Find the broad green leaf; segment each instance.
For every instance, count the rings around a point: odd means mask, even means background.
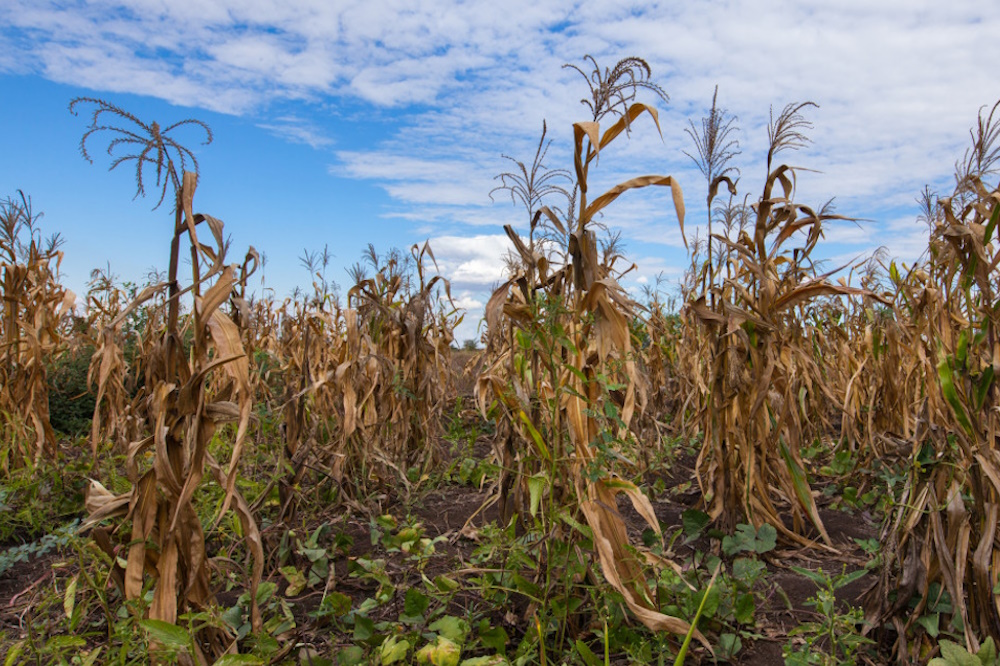
[[[989,244],[997,227],[998,221],[1000,218],[1000,205],[996,205],[993,210],[989,221],[984,232],[984,245]]]
[[[735,656],[742,648],[742,641],[738,635],[731,633],[724,633],[719,636],[719,648],[720,656],[727,657],[727,658]]]
[[[682,514],[682,519],[683,531],[686,536],[693,538],[699,536],[711,521],[710,515],[702,511],[695,509],[687,509]]]
[[[713,585],[704,590],[700,590],[694,595],[694,599],[698,601],[701,612],[701,616],[706,619],[713,618],[720,605],[721,599],[721,595],[720,588]]]
[[[836,577],[836,586],[838,589],[862,578],[870,572],[866,569],[858,569],[858,570]]]
[[[170,651],[186,651],[191,643],[191,635],[183,628],[165,621],[153,619],[143,619],[138,622],[147,632],[151,640],[158,642]]]
[[[538,448],[543,458],[551,462],[552,458],[550,452],[545,444],[541,435],[532,423],[526,413],[523,410],[519,412],[519,418],[526,426],[532,439]]]
[[[355,640],[366,641],[375,635],[375,631],[374,622],[369,618],[363,615],[354,614],[354,633],[353,635]]]
[[[398,521],[392,514],[383,514],[374,519],[377,525],[385,529],[394,530],[398,527]]]
[[[979,650],[976,655],[984,665],[991,666],[996,663],[997,657],[997,651],[996,646],[992,637],[988,637],[981,645]]]
[[[561,520],[584,536],[587,540],[592,541],[593,539],[593,532],[591,527],[576,520],[565,512],[559,515]]]
[[[807,578],[815,583],[819,586],[823,586],[826,578],[822,572],[817,572],[793,565],[789,567],[795,572]]]
[[[953,372],[947,358],[941,350],[940,355],[940,359],[937,367],[939,380],[942,392],[945,398],[963,429],[971,436],[973,435],[973,427],[966,412],[964,407],[961,402],[953,380]]]
[[[97,663],[97,659],[100,655],[102,651],[104,646],[99,646],[90,653],[85,655],[81,661],[81,666],[92,666]]]
[[[601,661],[593,651],[581,640],[577,639],[575,642],[575,647],[577,651],[586,664],[588,666],[601,666]]]
[[[937,638],[939,633],[940,613],[930,613],[919,616],[916,621],[926,630],[928,635],[932,638]]]
[[[273,597],[277,590],[277,584],[272,581],[265,581],[260,584],[257,591],[256,598],[257,603],[260,607],[264,605]]]
[[[972,655],[963,647],[951,641],[943,640],[939,644],[942,657],[931,661],[928,666],[938,661],[942,666],[983,666],[979,659]]]
[[[503,654],[506,650],[506,646],[509,641],[509,638],[505,630],[501,627],[489,627],[488,622],[484,620],[480,625],[479,630],[479,638],[484,647],[489,648]]]
[[[338,654],[337,661],[340,666],[357,666],[363,662],[365,655],[364,649],[358,646],[351,646],[341,650]]]
[[[751,625],[754,623],[754,617],[756,605],[753,593],[748,592],[738,596],[734,605],[734,616],[740,624]]]
[[[773,525],[765,523],[757,530],[754,548],[759,555],[773,550],[776,546],[777,531]]]
[[[326,549],[320,548],[303,548],[298,552],[308,558],[310,562],[314,563],[323,558],[328,556]]]
[[[243,609],[239,604],[228,609],[222,613],[221,617],[234,631],[239,630],[244,623],[244,613]]]
[[[341,593],[331,590],[323,600],[321,605],[321,609],[338,617],[344,616],[351,610],[352,602],[351,598]]]
[[[302,593],[306,586],[307,582],[305,574],[292,565],[280,567],[279,571],[288,583],[288,586],[285,592],[285,597],[295,597]]]
[[[411,588],[406,591],[404,602],[404,614],[410,617],[423,617],[426,612],[430,602],[429,598],[417,588]]]
[[[960,332],[955,357],[960,368],[965,368],[967,364],[968,348],[970,339],[969,330],[965,329]]]
[[[16,666],[23,651],[24,647],[23,641],[19,641],[10,647],[8,652],[4,661],[4,666]]]
[[[829,543],[830,539],[823,525],[818,513],[805,472],[792,456],[787,446],[783,440],[779,438],[779,451],[785,463],[793,482],[793,486],[800,504],[806,511],[813,523],[820,532],[824,540]]]
[[[976,402],[975,407],[977,411],[982,411],[985,400],[989,390],[994,380],[994,369],[992,365],[988,365],[979,378],[976,384]]]
[[[746,551],[755,552],[755,544],[757,532],[752,525],[738,523],[735,534],[724,537],[722,543],[722,550],[725,555],[730,556]]]
[[[463,619],[448,615],[440,618],[428,626],[428,630],[436,632],[460,646],[464,644],[466,637],[470,630],[469,624]]]
[[[749,557],[739,557],[734,560],[732,574],[733,578],[749,586],[755,582],[764,574],[766,567],[763,562],[755,558]]]
[[[446,575],[442,574],[437,576],[433,579],[433,584],[436,589],[441,592],[451,592],[456,590],[461,586],[458,582]]]

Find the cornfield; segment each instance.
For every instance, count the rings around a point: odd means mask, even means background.
[[[110,167],[135,166],[136,196],[151,192],[174,213],[166,270],[143,286],[120,283],[109,269],[93,271],[83,314],[73,312],[77,297],[60,284],[61,239],[44,237],[29,197],[21,192],[0,202],[0,419],[0,503],[11,510],[0,535],[14,546],[0,553],[0,578],[34,555],[53,567],[47,576],[5,600],[37,618],[19,625],[0,612],[6,663],[358,664],[737,663],[991,663],[1000,634],[1000,391],[1000,280],[997,106],[981,111],[949,195],[921,192],[921,220],[928,228],[927,252],[910,266],[881,251],[844,266],[823,267],[824,228],[853,217],[796,199],[800,170],[782,159],[808,147],[812,102],[788,104],[769,118],[764,182],[748,190],[731,160],[742,154],[717,87],[707,117],[684,128],[706,185],[707,237],[692,239],[682,183],[670,175],[636,175],[603,192],[591,191],[600,156],[661,127],[656,105],[669,99],[641,58],[627,58],[604,70],[589,56],[575,71],[587,82],[586,119],[567,127],[573,163],[550,169],[547,124],[530,163],[511,157],[495,191],[524,208],[525,217],[503,227],[510,244],[506,271],[485,305],[481,351],[457,351],[454,331],[463,319],[428,242],[401,249],[365,248],[344,292],[326,274],[331,252],[306,248],[302,260],[312,286],[283,300],[255,295],[251,282],[264,260],[252,246],[234,256],[221,219],[195,211],[198,163],[194,151],[172,138],[180,126],[213,136],[204,122],[148,123],[108,101],[80,97],[69,108],[91,110],[80,148],[89,161],[92,142],[106,136]],[[641,191],[663,197],[691,254],[677,295],[650,286],[642,303],[624,285],[633,268],[614,229],[616,201]],[[81,354],[94,410],[88,431],[75,439],[54,429],[49,404],[80,399],[55,390],[50,374]],[[60,525],[43,522],[57,482],[68,488]]]

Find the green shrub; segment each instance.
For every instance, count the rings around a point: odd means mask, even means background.
[[[87,382],[89,362],[95,350],[93,345],[85,344],[69,350],[53,362],[48,370],[50,422],[56,431],[69,436],[78,436],[89,431],[95,405],[95,394]]]

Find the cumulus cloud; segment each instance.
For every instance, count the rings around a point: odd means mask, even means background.
[[[481,294],[498,282],[504,271],[504,257],[511,247],[509,239],[503,234],[481,235],[467,237],[451,236],[432,237],[428,241],[443,275],[451,281],[453,289]]]

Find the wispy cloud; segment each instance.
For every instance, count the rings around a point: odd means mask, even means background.
[[[328,135],[326,131],[318,126],[314,121],[294,116],[281,116],[269,122],[258,123],[258,127],[266,130],[293,143],[304,144],[316,149],[328,147],[334,144],[334,139]]]

